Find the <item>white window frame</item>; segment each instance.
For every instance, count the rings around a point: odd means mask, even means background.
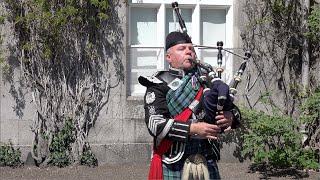
[[[192,37],[193,44],[200,44],[201,31],[200,20],[201,9],[226,9],[226,35],[224,45],[223,47],[233,49],[233,38],[234,34],[233,27],[234,16],[233,9],[234,0],[176,0],[179,4],[179,8],[193,8],[192,19],[192,23],[193,25],[192,34],[188,34]],[[139,45],[131,45],[131,40],[130,33],[128,33],[128,51],[129,55],[127,56],[129,63],[131,57],[130,53],[132,48],[164,48],[165,44],[166,20],[166,9],[171,7],[172,0],[132,0],[129,3],[129,11],[128,13],[130,17],[132,7],[147,8],[158,8],[157,17],[157,34],[163,39],[158,40],[159,46],[152,46],[154,47]],[[229,60],[226,61],[225,67],[227,67],[224,72],[225,74],[226,72],[225,79],[226,82],[230,82],[233,76],[233,60],[232,56],[226,53],[224,58]],[[128,92],[129,96],[143,96],[144,92],[132,94],[130,78],[131,67],[127,67],[129,68],[128,78]],[[158,60],[157,65],[157,71],[166,69],[167,64],[165,60],[165,54],[162,60]],[[130,18],[128,19],[128,32],[130,32],[131,26]],[[196,52],[198,55],[199,52],[196,47]]]

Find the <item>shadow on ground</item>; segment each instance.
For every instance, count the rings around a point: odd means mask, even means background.
[[[305,170],[300,170],[293,168],[274,168],[270,166],[268,166],[264,164],[259,164],[261,165],[251,165],[247,168],[249,168],[249,173],[257,173],[261,174],[260,180],[261,179],[280,178],[293,179],[297,179],[312,178],[314,177],[310,176],[310,172]],[[318,179],[320,179],[320,176],[318,172]],[[311,171],[311,174],[313,174],[313,171]],[[315,174],[317,173],[315,172],[314,172]],[[317,177],[316,175],[315,178]]]
[[[142,179],[147,179],[149,165],[141,163],[137,164],[132,163],[130,164],[105,164],[94,168],[83,166],[71,166],[64,168],[51,167],[45,168],[41,168],[34,166],[25,166],[18,168],[0,167],[0,179],[7,180],[77,180],[121,180],[126,179],[130,180],[133,179],[138,180]],[[309,176],[306,172],[306,175],[301,175],[299,171],[283,171],[279,174],[275,172],[275,174],[265,174],[260,171],[252,171],[249,165],[245,163],[219,163],[219,168],[222,179],[233,180],[243,180],[266,179],[309,179],[320,180],[320,172],[309,172]]]

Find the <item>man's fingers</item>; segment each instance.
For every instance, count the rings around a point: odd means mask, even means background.
[[[219,134],[221,131],[221,129],[217,130],[208,129],[210,130],[206,130],[205,133],[205,134],[210,135],[215,134]]]
[[[219,138],[218,136],[213,136],[210,135],[206,136],[206,138],[216,140],[220,139]]]
[[[222,114],[218,114],[220,115],[216,115],[215,118],[217,120],[223,119],[225,116]]]
[[[217,125],[213,124],[208,124],[207,122],[207,127],[211,129],[219,130],[220,129]]]
[[[206,131],[207,132],[211,134],[213,133],[217,133],[221,132],[221,128],[220,127],[216,125],[208,124]]]
[[[224,124],[220,124],[219,127],[222,128],[227,128],[231,126],[231,124],[230,123],[226,123]]]
[[[227,127],[231,125],[232,123],[233,122],[227,119],[221,119],[217,121],[216,124],[220,127]]]
[[[231,130],[231,126],[227,127],[224,131],[225,132],[227,132]]]
[[[229,111],[221,111],[216,115],[215,119],[217,120],[224,119],[230,119],[232,122],[233,116],[233,114]]]

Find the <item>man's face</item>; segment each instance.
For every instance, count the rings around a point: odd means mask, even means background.
[[[191,69],[194,65],[191,60],[195,60],[195,52],[193,47],[191,43],[186,43],[184,44],[178,44],[169,48],[168,52],[166,56],[167,60],[171,65],[171,67],[179,69],[187,70]]]

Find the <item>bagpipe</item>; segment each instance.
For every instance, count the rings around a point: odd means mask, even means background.
[[[212,49],[218,49],[217,58],[217,64],[218,66],[215,70],[210,64],[202,63],[198,60],[191,59],[195,65],[197,69],[198,78],[204,89],[203,93],[204,95],[203,104],[204,102],[204,109],[206,113],[205,120],[207,122],[213,124],[215,123],[215,117],[219,111],[231,111],[234,107],[233,101],[235,96],[237,92],[237,87],[240,82],[248,61],[251,56],[251,52],[245,52],[244,56],[239,55],[228,50],[223,48],[223,44],[222,40],[217,42],[217,47],[206,46],[198,45],[194,45],[194,47]],[[221,77],[224,70],[222,66],[222,57],[223,59],[222,51],[224,51],[244,59],[234,77],[229,85],[222,81]],[[187,36],[187,29],[184,21],[182,18],[177,2],[173,2],[172,7],[176,14],[182,33],[185,33]]]

